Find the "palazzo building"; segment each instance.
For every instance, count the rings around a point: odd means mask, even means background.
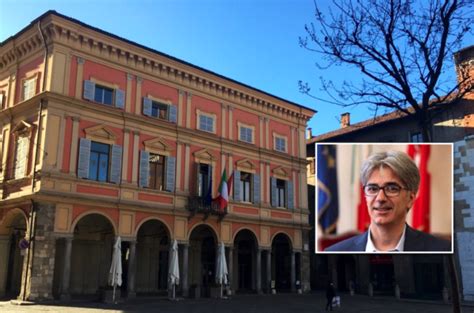
[[[185,297],[191,292],[208,296],[215,281],[216,252],[218,243],[225,243],[231,290],[235,292],[257,292],[309,290],[309,214],[307,198],[305,127],[315,111],[264,92],[88,25],[53,11],[48,11],[25,28],[2,43],[0,51],[0,296],[35,301],[54,298],[95,295],[106,286],[114,239],[118,236],[122,238],[123,272],[122,296],[164,293],[168,288],[168,265],[171,242],[176,239],[179,243],[180,291]],[[233,178],[229,204],[224,211],[209,205],[206,198],[216,198],[223,171]]]

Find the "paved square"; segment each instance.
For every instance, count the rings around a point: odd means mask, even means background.
[[[7,301],[0,302],[0,309],[1,313],[58,312],[78,313],[83,312],[89,313],[102,312],[145,312],[196,313],[291,313],[312,313],[325,312],[325,298],[323,293],[317,292],[312,294],[298,295],[289,294],[267,295],[238,295],[228,300],[202,299],[197,300],[187,299],[179,301],[171,301],[164,299],[151,298],[137,299],[133,301],[111,305],[95,302],[78,302],[60,303],[25,305],[20,306],[14,305]],[[390,297],[383,298],[379,297],[371,298],[367,296],[356,295],[352,297],[346,294],[341,294],[342,308],[334,308],[334,312],[355,313],[396,313],[400,312],[409,313],[419,313],[423,312],[436,313],[448,313],[452,312],[451,306],[440,303],[403,300],[398,301]],[[465,306],[462,310],[463,313],[474,313],[474,307]]]

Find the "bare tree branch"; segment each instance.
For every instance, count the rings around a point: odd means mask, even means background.
[[[430,113],[433,107],[443,107],[441,103],[455,101],[474,89],[471,82],[460,77],[457,82],[453,81],[448,82],[445,74],[446,68],[452,69],[452,55],[460,48],[460,44],[466,33],[473,33],[469,26],[474,18],[473,0],[431,0],[427,1],[413,0],[333,0],[331,8],[324,14],[315,1],[315,23],[305,25],[306,36],[298,38],[300,46],[321,56],[315,64],[320,69],[328,69],[334,66],[346,65],[357,68],[362,75],[360,83],[345,81],[337,87],[332,81],[321,81],[327,97],[315,95],[307,83],[299,81],[300,91],[319,101],[346,107],[360,105],[365,105],[373,108],[382,107],[402,112],[409,115],[414,115],[420,126],[425,141],[430,139],[429,124],[432,120]]]

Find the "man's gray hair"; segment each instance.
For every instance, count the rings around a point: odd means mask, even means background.
[[[393,171],[405,185],[404,187],[416,193],[418,191],[420,180],[419,170],[414,162],[405,152],[391,150],[390,151],[380,152],[372,154],[362,165],[361,172],[361,182],[364,187],[366,185],[373,171],[382,167],[387,167],[393,170]]]

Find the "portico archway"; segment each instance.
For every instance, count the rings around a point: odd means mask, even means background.
[[[74,228],[74,234],[72,242],[72,249],[70,279],[70,284],[69,291],[71,295],[80,296],[93,296],[97,295],[99,289],[107,286],[108,280],[108,274],[111,264],[113,244],[115,237],[114,227],[106,217],[100,214],[92,213],[82,217],[76,224]]]
[[[256,291],[256,275],[262,274],[256,272],[256,256],[258,244],[256,237],[250,230],[244,229],[238,232],[234,240],[234,262],[232,263],[238,265],[234,267],[234,281],[233,286],[237,293],[247,293]]]
[[[137,234],[136,255],[136,292],[143,294],[166,293],[167,289],[168,261],[169,257],[170,237],[169,230],[163,222],[156,220],[149,220],[140,226]]]
[[[0,226],[0,298],[15,298],[20,294],[24,257],[27,251],[26,249],[22,250],[20,247],[20,241],[24,239],[27,227],[26,222],[26,218],[20,209],[15,209],[6,214]]]
[[[198,287],[202,297],[209,297],[211,285],[215,284],[216,257],[217,241],[217,236],[214,231],[210,226],[202,224],[193,229],[189,238],[189,276],[191,288]]]

